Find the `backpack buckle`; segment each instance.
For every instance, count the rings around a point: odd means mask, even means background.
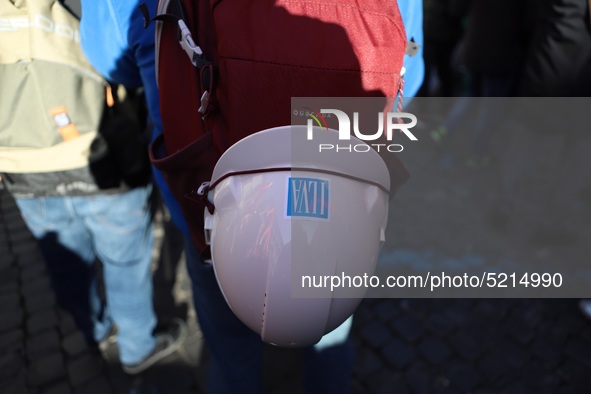
[[[212,111],[214,107],[216,82],[217,68],[214,64],[208,63],[199,69],[199,73],[201,80],[201,84],[203,92],[200,99],[200,105],[198,112],[202,115],[203,119]]]
[[[210,96],[209,91],[205,90],[200,99],[200,104],[201,102],[198,112],[204,116],[209,106],[210,100]]]
[[[199,60],[203,57],[203,52],[199,46],[195,44],[191,33],[189,29],[183,20],[179,18],[178,22],[179,30],[179,43],[182,48],[187,54],[192,64],[196,67],[198,67]]]
[[[184,197],[197,203],[202,204],[205,206],[210,214],[213,214],[215,210],[215,206],[213,204],[208,198],[208,194],[210,190],[210,182],[203,182],[198,188],[194,188],[188,193]]]

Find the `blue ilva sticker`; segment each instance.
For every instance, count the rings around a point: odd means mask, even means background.
[[[287,213],[287,217],[302,217],[322,219],[328,219],[329,205],[329,184],[328,180],[312,178],[294,177],[290,177],[288,180]]]

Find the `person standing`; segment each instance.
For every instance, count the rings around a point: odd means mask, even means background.
[[[120,360],[127,373],[139,373],[175,350],[178,345],[177,334],[170,332],[155,335],[156,319],[152,303],[151,257],[153,245],[153,234],[149,201],[152,191],[146,157],[139,142],[141,123],[133,113],[123,109],[123,102],[88,63],[77,40],[78,20],[61,2],[53,0],[38,1],[0,2],[2,15],[32,20],[41,17],[50,22],[59,21],[63,34],[57,34],[34,26],[2,32],[0,41],[3,75],[10,76],[4,80],[0,99],[2,103],[14,103],[15,108],[2,106],[13,113],[0,126],[2,153],[0,168],[4,184],[13,196],[27,226],[37,240],[46,263],[59,304],[70,312],[89,342],[100,343],[116,326]],[[100,297],[96,261],[101,261],[105,298]],[[22,142],[13,150],[10,138],[16,135]],[[50,146],[39,146],[42,139],[58,141]]]

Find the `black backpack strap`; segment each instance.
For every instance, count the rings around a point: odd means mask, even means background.
[[[180,0],[171,0],[166,13],[157,15],[150,19],[150,12],[144,2],[139,7],[144,17],[144,26],[146,27],[154,21],[170,22],[171,21],[177,23],[178,37],[178,42],[181,47],[187,54],[192,64],[198,70],[203,88],[201,99],[201,105],[198,111],[205,117],[213,108],[213,103],[214,91],[216,86],[217,70],[217,65],[206,59],[200,46],[195,41],[191,32],[186,23],[187,18],[183,7]]]
[[[58,2],[80,21],[81,15],[81,1],[79,0],[58,0]]]

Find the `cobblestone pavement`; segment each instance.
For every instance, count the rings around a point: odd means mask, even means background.
[[[358,354],[351,384],[357,393],[591,393],[591,324],[580,314],[575,299],[430,299],[426,298],[396,299],[365,299],[355,314],[352,336]],[[43,261],[12,200],[4,190],[0,192],[0,393],[89,394],[127,393],[134,394],[203,393],[204,368],[207,364],[207,356],[191,305],[189,284],[183,265],[178,236],[161,221],[158,230],[159,247],[155,254],[155,304],[162,323],[173,317],[185,318],[190,328],[183,350],[138,377],[130,378],[122,372],[116,360],[116,347],[111,345],[104,355],[86,343],[69,315],[57,306]],[[481,233],[483,227],[469,228],[453,222],[451,208],[473,198],[469,186],[463,189],[460,181],[446,188],[449,177],[435,164],[440,156],[434,148],[426,148],[404,158],[415,176],[395,199],[389,238],[395,239],[395,246],[386,245],[383,259],[396,258],[392,251],[398,246],[419,260],[424,255],[425,245],[447,256],[481,255],[488,256],[514,249],[518,259],[532,254],[543,259],[582,254],[582,249],[525,248],[512,237],[511,249],[500,236]],[[299,375],[300,361],[298,352],[268,347],[265,357],[265,386],[270,394],[300,393]],[[483,210],[477,203],[462,209],[461,220],[477,222]],[[458,170],[457,174],[482,181],[482,173],[467,175]],[[434,212],[451,206],[440,219],[434,218]],[[444,221],[454,230],[445,232]],[[479,244],[485,236],[488,240],[485,246]]]

